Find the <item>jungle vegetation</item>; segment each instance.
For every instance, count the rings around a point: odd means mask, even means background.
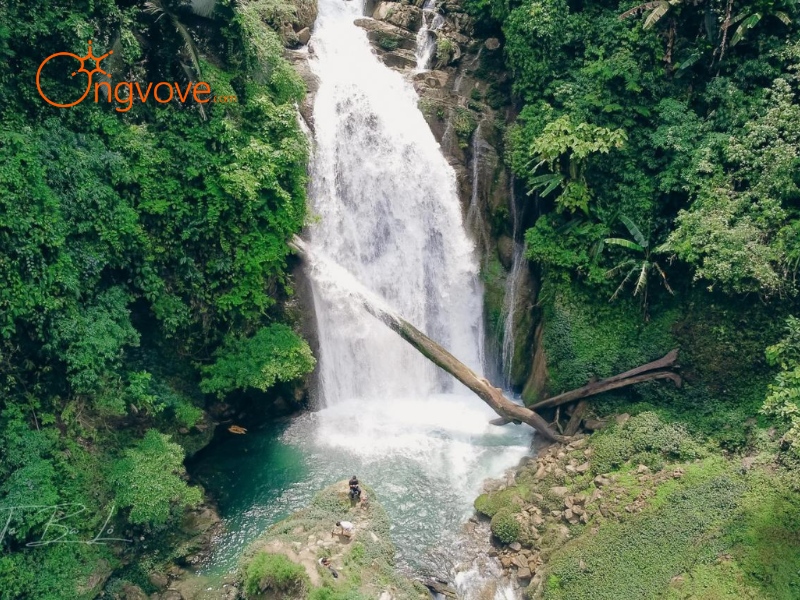
[[[293,290],[287,270],[288,240],[304,223],[307,143],[297,123],[295,103],[306,92],[302,82],[282,56],[284,43],[275,30],[294,14],[292,6],[261,2],[154,0],[150,2],[99,0],[0,3],[0,448],[0,599],[94,598],[112,570],[128,565],[128,578],[147,587],[146,568],[159,552],[159,539],[174,529],[185,509],[201,502],[202,490],[187,483],[183,458],[206,443],[213,429],[205,412],[210,398],[250,390],[251,402],[266,401],[265,392],[304,376],[315,364],[307,344],[296,332],[284,307]],[[84,55],[90,39],[97,55],[114,50],[101,65],[116,82],[208,82],[213,94],[237,99],[228,103],[132,102],[130,111],[120,112],[102,95],[66,109],[47,105],[38,94],[34,76],[45,57],[58,51]],[[58,71],[55,59],[46,69],[48,97],[72,99],[86,75]],[[147,540],[143,545],[112,545],[60,542],[108,537]],[[151,558],[135,557],[149,547]]]

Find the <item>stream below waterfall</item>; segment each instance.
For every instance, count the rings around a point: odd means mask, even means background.
[[[454,175],[417,106],[418,98],[409,82],[377,60],[364,31],[352,23],[364,10],[357,0],[321,0],[312,38],[310,65],[321,82],[314,103],[314,145],[311,167],[310,203],[314,221],[305,234],[314,259],[308,265],[319,339],[319,410],[242,436],[226,436],[207,451],[195,469],[219,503],[225,530],[216,540],[211,558],[201,569],[208,574],[233,570],[242,550],[272,523],[303,507],[323,487],[354,474],[372,488],[389,515],[400,566],[415,573],[445,576],[456,582],[461,599],[476,598],[480,580],[499,575],[491,565],[468,569],[456,577],[455,567],[467,559],[460,538],[484,479],[498,476],[529,452],[531,437],[527,427],[490,427],[491,410],[448,375],[440,371],[352,300],[353,287],[360,286],[436,340],[476,372],[483,372],[483,295],[475,246],[466,231]],[[514,598],[511,588],[498,590],[494,598]]]

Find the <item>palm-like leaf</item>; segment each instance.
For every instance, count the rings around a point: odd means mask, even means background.
[[[670,3],[666,1],[662,1],[652,10],[646,19],[643,28],[648,29],[655,25],[662,17],[666,14],[670,7]]]
[[[761,13],[754,13],[743,20],[732,37],[730,42],[730,46],[736,45],[744,36],[752,28],[760,21],[762,16]]]
[[[551,193],[555,188],[563,182],[563,176],[558,174],[545,174],[531,179],[531,190],[539,190],[539,196],[544,197]]]
[[[649,244],[648,240],[644,236],[638,227],[631,219],[624,215],[620,215],[620,219],[625,225],[635,240],[642,248],[646,248]]]
[[[659,274],[665,287],[669,293],[675,295],[667,280],[667,278],[664,272],[658,263],[654,261],[653,266],[655,267]]]
[[[634,265],[629,271],[626,276],[616,290],[609,300],[610,302],[616,299],[626,284],[636,271],[637,269],[637,265]]]
[[[638,244],[630,240],[622,238],[607,238],[604,240],[605,244],[609,244],[621,246],[626,248],[640,252],[644,252],[645,248]]]
[[[636,296],[646,287],[647,277],[649,269],[650,263],[647,261],[643,261],[642,263],[640,272],[634,292],[634,296]]]

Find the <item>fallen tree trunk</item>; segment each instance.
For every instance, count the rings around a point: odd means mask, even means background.
[[[543,437],[550,441],[567,442],[568,438],[553,431],[542,417],[532,410],[508,400],[499,389],[494,387],[484,378],[480,377],[443,347],[431,339],[411,324],[378,303],[370,300],[366,295],[353,289],[353,294],[361,303],[364,309],[386,325],[432,362],[454,377],[477,395],[500,416],[511,421],[519,421],[532,427]],[[296,237],[290,245],[301,257],[308,257],[308,252],[303,241]]]
[[[673,372],[665,370],[677,364],[678,350],[674,349],[663,357],[659,359],[617,375],[587,384],[581,387],[552,397],[537,403],[530,407],[533,410],[559,406],[577,400],[615,389],[655,379],[671,379],[678,388],[682,383],[680,376]]]

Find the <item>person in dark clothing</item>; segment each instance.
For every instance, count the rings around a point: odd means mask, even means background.
[[[361,498],[361,491],[358,479],[356,475],[353,475],[349,481],[350,497],[353,500],[357,500]]]

